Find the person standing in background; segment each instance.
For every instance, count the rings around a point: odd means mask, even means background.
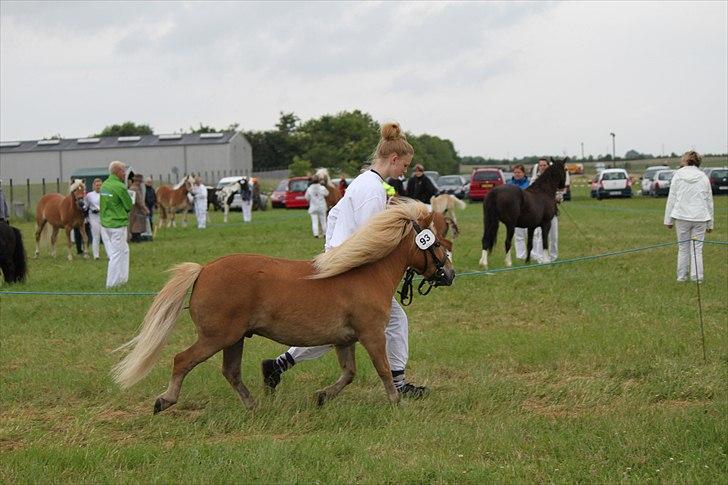
[[[677,275],[677,282],[687,281],[688,275],[692,281],[702,282],[704,278],[702,251],[704,237],[706,232],[710,233],[713,229],[714,209],[711,186],[706,174],[699,167],[703,159],[696,151],[688,151],[682,157],[680,162],[681,168],[674,173],[671,183],[665,210],[664,223],[668,229],[676,228],[678,244]]]
[[[130,224],[131,242],[142,242],[141,234],[145,232],[148,213],[142,193],[141,185],[143,178],[141,174],[135,174],[132,179],[129,190],[134,193],[134,198],[132,208],[130,215]]]
[[[126,165],[119,161],[113,161],[109,166],[110,176],[102,183],[100,195],[100,210],[102,233],[106,252],[109,258],[107,273],[106,287],[111,288],[126,283],[129,275],[129,248],[127,240],[127,231],[129,216],[132,206],[132,201],[125,184],[125,177]]]
[[[92,184],[92,191],[87,193],[85,197],[88,210],[88,219],[91,229],[91,244],[93,259],[97,261],[100,257],[101,226],[100,211],[100,192],[102,184],[102,180],[99,178],[95,178]]]
[[[321,235],[325,236],[327,228],[326,220],[327,214],[327,204],[325,199],[330,193],[315,174],[311,179],[311,183],[305,193],[305,197],[309,204],[308,212],[311,216],[313,236],[318,239]]]
[[[192,187],[191,193],[194,199],[194,207],[198,229],[206,229],[208,203],[207,196],[207,188],[202,182],[201,176],[195,176],[195,181]]]
[[[250,222],[252,219],[252,196],[253,196],[251,184],[248,178],[243,178],[240,182],[241,187],[240,191],[241,197],[241,208],[244,222]]]
[[[516,257],[520,259],[526,259],[526,245],[527,229],[516,227],[514,232],[515,238],[515,245]],[[513,176],[507,183],[512,185],[516,185],[523,190],[529,186],[529,179],[525,174],[525,168],[522,164],[518,164],[513,167]]]
[[[153,211],[157,204],[156,195],[153,185],[153,181],[151,177],[147,177],[145,180],[145,205],[148,210],[148,218],[150,227],[153,228]]]
[[[418,163],[415,167],[413,175],[409,179],[407,183],[406,192],[407,197],[414,199],[429,205],[431,197],[436,196],[437,194],[437,189],[429,177],[424,174],[424,166]]]

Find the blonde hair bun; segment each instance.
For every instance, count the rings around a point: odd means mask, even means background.
[[[400,125],[396,122],[388,122],[381,125],[381,138],[384,140],[391,141],[396,140],[401,138],[405,138],[402,134]]]

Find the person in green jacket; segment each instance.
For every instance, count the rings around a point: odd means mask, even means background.
[[[100,211],[102,239],[109,259],[107,274],[106,287],[109,288],[126,283],[128,279],[129,267],[129,247],[127,241],[127,229],[129,221],[129,215],[133,202],[124,183],[127,165],[119,161],[112,161],[109,166],[109,177],[102,183],[100,195]]]

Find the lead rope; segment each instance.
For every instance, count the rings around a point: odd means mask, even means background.
[[[413,286],[412,282],[415,274],[415,272],[412,268],[408,268],[405,274],[401,290],[399,292],[401,304],[404,306],[409,306],[413,299]]]

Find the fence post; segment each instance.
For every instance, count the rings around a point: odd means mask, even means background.
[[[171,184],[171,175],[169,172],[167,175],[167,182]]]
[[[27,200],[26,210],[29,214],[30,212],[30,182],[28,177],[26,180],[27,198],[26,196]]]
[[[45,178],[42,178],[42,195],[45,195],[46,193],[46,187]]]
[[[9,179],[10,193],[11,206],[12,206],[14,198],[13,179],[11,179],[13,178]]]
[[[163,182],[163,179],[161,174],[158,174],[159,181],[159,185],[161,186]]]
[[[60,186],[60,178],[58,178],[56,179],[57,191],[59,193],[61,193]]]
[[[207,171],[204,171],[204,178],[206,182],[208,179],[207,175]]]

